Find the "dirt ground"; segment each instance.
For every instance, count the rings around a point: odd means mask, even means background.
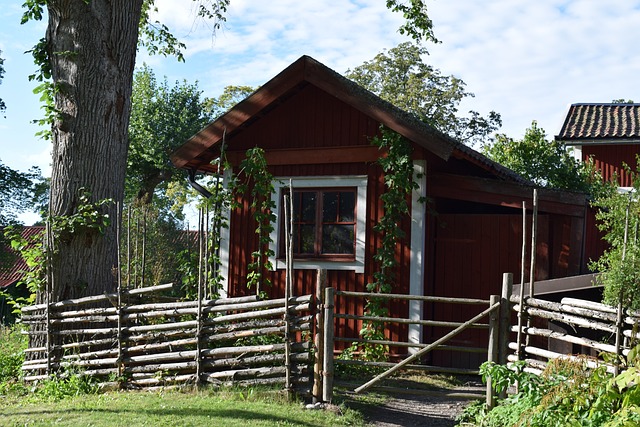
[[[478,381],[471,381],[458,386],[451,390],[442,390],[441,394],[434,396],[426,396],[422,394],[412,394],[408,391],[401,393],[383,393],[377,403],[368,402],[365,406],[359,408],[362,412],[371,427],[421,426],[440,427],[452,427],[456,425],[456,418],[472,400],[447,397],[446,392],[470,393],[482,395],[485,391],[485,387]],[[352,405],[361,406],[353,400]]]
[[[419,426],[446,427],[452,427],[456,425],[456,418],[471,401],[465,400],[454,400],[444,397],[429,397],[414,395],[406,395],[399,398],[391,398],[371,411],[366,412],[365,416],[371,427]]]

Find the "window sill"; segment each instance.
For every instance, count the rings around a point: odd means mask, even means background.
[[[315,270],[319,269],[334,270],[353,271],[356,273],[364,273],[364,263],[353,259],[345,260],[333,260],[311,259],[295,259],[293,263],[293,268],[300,270]],[[286,263],[284,259],[277,259],[275,265],[275,269],[278,270],[286,269]]]

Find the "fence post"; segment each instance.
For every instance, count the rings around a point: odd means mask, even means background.
[[[325,289],[324,314],[324,341],[323,346],[324,350],[323,371],[323,401],[328,402],[332,402],[334,371],[333,367],[334,335],[334,290],[331,286]]]
[[[499,325],[499,315],[498,310],[492,310],[489,315],[489,333],[488,356],[488,362],[498,362],[499,345],[499,336],[500,332]],[[495,404],[495,396],[492,384],[492,379],[488,376],[486,387],[486,404],[489,409],[493,408]],[[496,295],[490,295],[490,307],[501,301],[500,300],[500,296]]]
[[[503,273],[502,290],[500,304],[500,318],[499,353],[498,363],[505,366],[507,362],[508,346],[510,333],[511,319],[511,306],[510,299],[512,294],[513,280],[513,273]]]
[[[501,365],[506,365],[507,363],[509,349],[508,349],[511,325],[511,299],[513,284],[513,273],[503,273],[503,278],[501,298],[499,326],[500,330],[499,337],[499,350],[498,363]],[[500,398],[506,398],[506,389],[500,393]]]
[[[314,378],[313,390],[312,394],[314,403],[322,401],[323,397],[323,379],[324,341],[324,300],[327,276],[324,269],[317,270],[316,291],[315,295],[316,301],[316,332],[314,341],[315,351]]]

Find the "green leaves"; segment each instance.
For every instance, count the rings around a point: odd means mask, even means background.
[[[269,279],[263,276],[263,271],[273,268],[269,258],[275,255],[274,251],[270,248],[271,236],[276,219],[274,212],[276,207],[270,196],[274,191],[272,174],[269,172],[264,150],[258,147],[246,151],[246,158],[240,163],[240,173],[244,178],[244,182],[235,187],[238,193],[250,195],[250,206],[253,210],[253,214],[257,224],[255,232],[258,237],[258,248],[252,254],[252,261],[248,264],[247,284],[249,288],[255,287],[259,293],[263,284],[270,285]]]
[[[171,183],[187,186],[182,174],[177,174],[169,158],[170,154],[179,146],[208,123],[212,117],[207,111],[202,93],[197,84],[190,84],[184,81],[171,86],[166,79],[158,82],[152,70],[146,64],[141,70],[135,73],[132,94],[131,117],[129,127],[129,151],[127,159],[127,168],[125,198],[129,201],[138,200],[148,204],[155,198],[166,198],[166,191]]]
[[[598,228],[605,233],[604,240],[609,243],[609,247],[599,259],[590,263],[590,269],[601,272],[597,279],[604,287],[603,301],[614,306],[621,302],[625,308],[640,309],[640,201],[638,197],[640,186],[638,175],[627,166],[627,170],[631,174],[634,185],[633,191],[629,193],[617,192],[614,184],[600,192],[591,204],[598,209],[596,216],[598,223]]]
[[[590,162],[582,162],[574,158],[571,152],[563,143],[553,140],[547,140],[545,131],[533,121],[531,127],[527,129],[522,140],[515,140],[503,134],[497,135],[493,144],[485,144],[482,148],[483,153],[493,160],[505,166],[538,185],[551,188],[585,192],[596,194],[601,191],[602,181],[600,176]]]
[[[432,20],[428,17],[426,5],[423,0],[411,0],[407,1],[401,0],[386,0],[386,6],[393,11],[401,13],[407,22],[399,28],[400,34],[407,35],[416,41],[424,40],[438,42],[433,33],[433,25]]]
[[[425,48],[406,42],[375,56],[373,60],[366,62],[352,70],[348,70],[345,76],[398,107],[414,115],[420,120],[448,135],[470,145],[484,141],[502,125],[499,114],[492,111],[487,118],[474,111],[469,111],[467,116],[460,115],[458,107],[463,98],[475,96],[466,90],[464,81],[454,76],[444,75],[424,61],[429,52]]]

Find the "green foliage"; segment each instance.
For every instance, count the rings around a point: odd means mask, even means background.
[[[14,307],[13,314],[20,315],[20,307],[31,304],[35,301],[36,293],[44,288],[46,277],[46,272],[44,260],[45,256],[43,244],[43,233],[34,234],[28,237],[22,236],[21,230],[21,226],[10,226],[5,228],[4,233],[5,238],[9,241],[12,251],[23,259],[27,267],[26,271],[21,271],[22,276],[16,285],[18,287],[25,287],[29,295],[27,298],[15,296],[8,292],[0,292],[0,296],[4,297],[8,304]]]
[[[27,336],[21,334],[21,327],[17,325],[11,327],[7,327],[0,325],[0,395],[3,394],[2,389],[2,384],[17,381],[22,375],[21,368],[24,358],[23,350],[27,348]]]
[[[522,362],[514,366],[506,367],[488,363],[482,365],[481,370],[484,379],[490,375],[497,393],[518,383],[518,392],[498,402],[497,406],[490,411],[480,402],[467,408],[459,420],[461,425],[551,427],[572,426],[608,427],[637,425],[640,415],[640,371],[638,364],[637,350],[629,354],[627,370],[616,376],[607,373],[604,366],[594,369],[587,369],[585,365],[587,359],[580,361],[556,360],[551,362],[540,377],[524,372]]]
[[[139,45],[146,48],[150,55],[159,54],[165,56],[175,56],[180,62],[184,62],[184,51],[188,47],[184,43],[179,41],[172,33],[168,27],[160,22],[151,20],[151,13],[157,11],[155,4],[155,0],[145,0],[143,3],[141,18],[139,25]],[[212,22],[214,31],[220,28],[221,24],[226,21],[225,14],[231,0],[191,0],[195,3],[196,13],[198,17]]]
[[[409,202],[412,191],[418,187],[414,179],[414,170],[411,143],[400,135],[386,128],[381,128],[381,135],[372,140],[373,144],[386,151],[386,156],[381,156],[378,161],[384,173],[386,192],[380,197],[384,207],[384,214],[374,227],[374,231],[381,236],[381,243],[373,257],[378,267],[373,274],[373,281],[367,284],[367,290],[372,293],[365,307],[365,315],[380,317],[388,316],[388,309],[384,304],[384,299],[374,297],[376,293],[391,293],[395,282],[395,270],[397,266],[396,252],[398,241],[404,238],[405,234],[401,227],[402,219],[409,214]],[[361,348],[360,356],[365,360],[376,361],[383,361],[387,359],[388,346],[379,344],[367,343],[359,346],[355,343],[349,354],[355,354],[357,347]],[[384,340],[384,322],[368,322],[364,321],[360,334],[366,340]]]
[[[225,87],[222,94],[215,98],[210,98],[205,101],[207,111],[209,111],[213,119],[216,119],[224,114],[238,103],[243,100],[259,88],[243,85],[237,86],[231,85]]]
[[[474,111],[469,111],[467,116],[460,115],[458,109],[459,104],[465,98],[475,96],[465,90],[465,84],[459,77],[443,75],[440,71],[425,63],[423,58],[429,54],[426,49],[407,42],[378,54],[374,59],[346,72],[346,76],[355,82],[398,107],[417,116],[420,120],[461,141],[470,144],[484,141],[501,126],[501,119],[499,114],[492,111],[487,118]]]
[[[637,196],[640,189],[640,183],[637,172],[632,172],[627,165],[627,170],[632,177],[634,184],[633,191],[628,193],[618,192],[613,184],[607,191],[602,191],[592,203],[598,210],[596,215],[599,229],[605,233],[604,239],[610,246],[597,261],[591,261],[590,269],[601,272],[597,278],[598,283],[604,286],[603,299],[605,303],[616,305],[620,302],[627,308],[640,309],[640,260],[639,229],[640,201]]]
[[[68,241],[76,236],[81,236],[93,233],[104,234],[111,221],[109,214],[105,212],[104,206],[115,203],[109,198],[95,201],[91,201],[92,193],[81,187],[78,197],[78,203],[74,213],[66,215],[53,216],[49,219],[53,236],[55,242],[60,241]]]
[[[146,204],[151,203],[154,197],[160,198],[161,205],[171,206],[172,202],[166,194],[170,182],[186,187],[187,183],[182,174],[176,174],[176,170],[169,160],[170,154],[184,142],[208,123],[212,117],[206,111],[206,101],[201,99],[202,92],[198,88],[197,84],[189,84],[185,81],[176,83],[172,88],[166,80],[158,82],[152,70],[146,65],[134,75],[129,133],[130,142],[127,165],[125,201],[139,200]]]
[[[573,157],[570,149],[560,142],[555,140],[547,140],[545,131],[533,121],[531,127],[527,129],[522,140],[515,140],[504,135],[497,135],[494,144],[485,144],[482,148],[483,153],[493,160],[509,168],[537,185],[545,187],[598,194],[602,190],[603,186],[601,177],[591,162],[581,162]]]
[[[70,397],[89,394],[94,394],[98,393],[100,389],[98,383],[93,377],[79,373],[67,373],[62,377],[56,377],[46,380],[37,387],[37,394],[41,397],[48,400],[61,400]]]
[[[247,287],[255,287],[259,292],[263,285],[271,285],[270,280],[264,276],[264,272],[273,268],[269,258],[275,255],[274,251],[270,249],[271,237],[276,218],[274,212],[276,207],[270,196],[274,192],[273,177],[269,171],[263,148],[257,147],[247,150],[245,159],[241,162],[239,175],[245,180],[239,184],[236,190],[242,194],[248,194],[250,198],[250,206],[257,224],[255,232],[258,237],[258,248],[251,253],[252,261],[248,266]]]
[[[0,227],[16,222],[17,215],[32,207],[34,203],[38,203],[40,200],[38,196],[41,194],[40,190],[40,185],[43,180],[39,168],[35,167],[31,168],[28,172],[23,172],[17,171],[5,165],[0,160]]]
[[[399,29],[400,34],[407,35],[416,41],[424,40],[438,42],[433,33],[433,24],[427,13],[427,9],[424,0],[412,0],[408,2],[401,0],[386,0],[386,7],[395,12],[401,12],[406,21]]]

